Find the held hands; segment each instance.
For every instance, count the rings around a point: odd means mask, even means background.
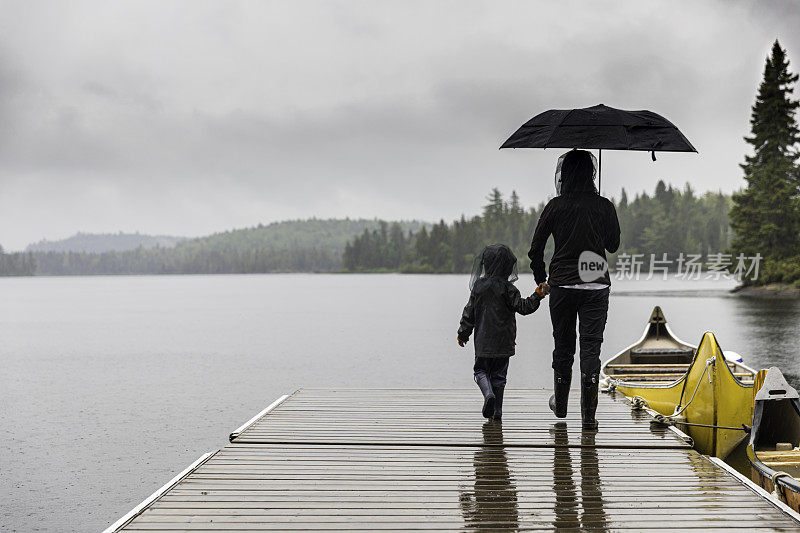
[[[542,298],[546,297],[550,292],[550,286],[545,282],[541,282],[537,287],[534,292]]]

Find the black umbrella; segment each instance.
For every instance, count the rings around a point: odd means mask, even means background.
[[[602,165],[602,150],[627,150],[650,151],[655,162],[655,151],[698,152],[676,126],[662,116],[650,111],[625,111],[600,104],[589,108],[566,110],[548,110],[534,117],[520,127],[500,148],[578,148],[599,150],[600,176]]]

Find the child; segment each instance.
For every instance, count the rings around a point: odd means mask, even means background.
[[[509,247],[502,244],[495,244],[486,247],[475,260],[470,281],[471,294],[463,312],[458,333],[458,342],[463,348],[474,328],[475,332],[475,349],[474,378],[484,396],[482,413],[485,418],[500,420],[502,416],[502,404],[509,359],[515,352],[516,325],[515,312],[525,316],[539,309],[540,302],[549,291],[546,283],[539,284],[533,295],[522,299],[520,292],[513,284],[518,278],[516,270],[517,259]]]

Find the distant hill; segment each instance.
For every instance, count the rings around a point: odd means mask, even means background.
[[[101,234],[79,233],[68,238],[54,241],[43,240],[27,246],[25,251],[36,252],[72,252],[101,253],[111,251],[121,251],[134,250],[141,247],[146,249],[155,248],[174,248],[178,243],[188,240],[184,237],[169,236],[161,235],[155,236],[136,233],[119,233],[114,234]]]
[[[405,234],[418,231],[427,224],[418,221],[388,222],[375,219],[309,219],[279,222],[220,233],[193,239],[178,239],[178,243],[145,245],[140,234],[136,245],[121,250],[119,242],[105,245],[118,247],[100,251],[99,247],[78,252],[76,243],[62,244],[73,239],[93,240],[114,239],[122,235],[94,235],[80,234],[64,241],[57,241],[61,248],[34,248],[39,246],[57,244],[44,242],[29,247],[35,260],[37,275],[152,274],[260,273],[265,272],[324,272],[342,270],[342,257],[346,244],[367,231],[382,234],[382,230],[388,231],[392,224],[398,224]]]
[[[190,248],[218,252],[264,250],[323,249],[342,253],[347,242],[360,235],[366,230],[378,230],[382,221],[375,219],[319,219],[313,218],[305,220],[290,220],[214,234],[190,240],[181,244],[181,248]],[[402,221],[398,223],[405,233],[418,231],[425,224],[418,221]]]

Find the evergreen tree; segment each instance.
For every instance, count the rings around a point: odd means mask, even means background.
[[[506,229],[505,233],[510,240],[509,245],[514,246],[522,241],[524,236],[527,232],[527,228],[525,228],[525,214],[524,210],[521,206],[519,197],[516,191],[512,191],[509,204],[507,210],[508,227]]]
[[[493,188],[489,196],[486,199],[490,202],[483,207],[483,217],[489,221],[492,222],[496,221],[501,218],[504,212],[505,205],[503,199],[502,194],[498,188]]]
[[[388,247],[389,262],[388,267],[396,269],[400,267],[404,259],[405,240],[402,227],[396,222],[391,225]]]
[[[483,207],[483,216],[487,237],[493,242],[499,242],[504,235],[503,220],[506,210],[506,205],[503,199],[502,193],[497,188],[493,188],[490,195],[486,199],[490,202]]]
[[[415,250],[418,260],[426,258],[429,256],[429,250],[430,250],[428,233],[426,227],[423,226],[419,232],[416,237],[415,244]]]
[[[795,146],[800,140],[800,135],[795,118],[798,102],[792,99],[793,85],[798,79],[798,75],[788,72],[789,62],[784,51],[776,40],[766,61],[763,79],[752,109],[751,120],[752,135],[744,138],[754,148],[754,155],[745,157],[742,167],[747,184],[745,189],[733,196],[734,204],[730,212],[731,225],[736,233],[732,248],[734,252],[749,255],[760,253],[765,257],[766,262],[779,260],[797,254],[799,244],[800,214],[798,207],[798,177],[796,161],[798,157]]]
[[[33,276],[36,271],[37,265],[35,257],[31,252],[13,253],[7,254],[0,245],[0,276]]]
[[[628,198],[626,190],[625,191],[624,186],[621,191],[620,202],[619,200],[618,206],[621,208],[626,209],[628,205]]]

